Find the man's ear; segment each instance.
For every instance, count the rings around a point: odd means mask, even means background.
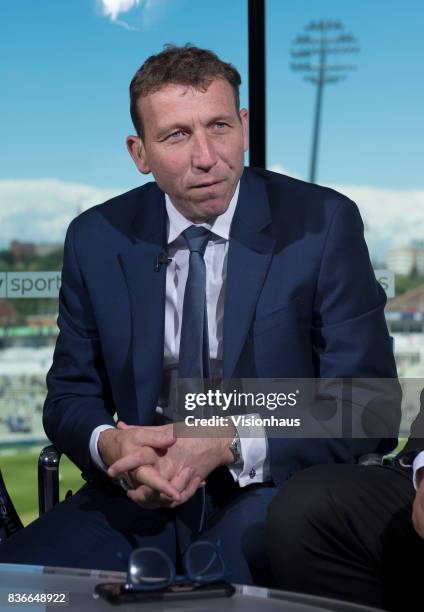
[[[244,141],[244,151],[247,151],[249,147],[248,126],[248,112],[246,108],[242,108],[240,111],[240,119],[242,124]]]
[[[146,174],[150,173],[150,168],[148,164],[146,159],[146,155],[143,140],[138,136],[129,135],[126,140],[126,143],[128,151],[134,162],[136,166],[141,173]]]

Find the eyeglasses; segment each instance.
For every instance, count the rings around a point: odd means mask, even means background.
[[[199,540],[191,544],[187,549],[183,558],[184,575],[177,575],[175,567],[168,555],[160,549],[153,547],[141,547],[132,552],[129,559],[126,590],[133,590],[146,591],[161,590],[171,585],[188,582],[198,585],[209,584],[220,581],[224,578],[225,571],[224,564],[217,545],[212,542]]]

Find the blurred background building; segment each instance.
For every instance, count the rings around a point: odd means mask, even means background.
[[[388,250],[387,259],[387,268],[400,275],[409,275],[414,272],[418,275],[424,275],[424,242],[420,241],[417,241],[409,247],[404,247],[392,248]]]

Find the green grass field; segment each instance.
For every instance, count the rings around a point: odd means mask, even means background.
[[[28,524],[38,516],[38,493],[37,470],[38,457],[41,450],[32,448],[28,449],[19,448],[0,451],[0,466],[9,494],[24,525]],[[59,477],[60,483],[60,499],[64,498],[66,493],[69,489],[76,491],[84,482],[81,477],[80,472],[66,457],[62,456],[60,463]]]

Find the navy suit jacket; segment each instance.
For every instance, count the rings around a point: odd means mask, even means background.
[[[264,170],[245,168],[230,233],[223,332],[223,377],[294,378],[324,377],[395,378],[396,369],[384,316],[385,295],[374,276],[363,234],[363,224],[356,204],[335,191]],[[114,424],[114,414],[129,424],[153,424],[163,369],[166,268],[155,271],[155,258],[166,251],[167,221],[164,194],[155,183],[149,183],[86,211],[71,222],[66,236],[58,321],[60,329],[52,367],[47,376],[48,393],[44,408],[44,425],[48,438],[92,480],[98,473],[90,461],[89,440],[94,427],[106,423]],[[363,452],[387,451],[394,447],[394,440],[292,439],[268,439],[272,478],[277,486],[297,470],[316,463],[353,462]]]

